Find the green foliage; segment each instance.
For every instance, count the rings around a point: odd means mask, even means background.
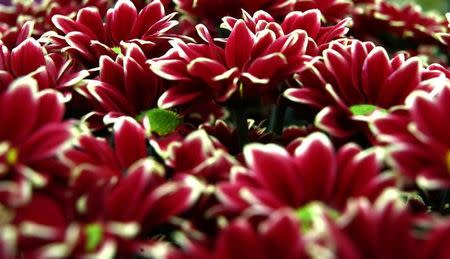
[[[433,11],[437,11],[441,13],[444,13],[450,11],[450,2],[446,0],[388,0],[391,2],[397,3],[401,5],[407,4],[410,3],[415,3],[421,6],[424,10]]]
[[[163,109],[156,108],[145,112],[140,115],[137,119],[141,119],[146,116],[148,119],[150,124],[151,132],[156,133],[162,136],[167,135],[171,133],[176,130],[176,128],[180,125],[182,121],[180,115],[172,111]]]

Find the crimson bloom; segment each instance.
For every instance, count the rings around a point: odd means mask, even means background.
[[[148,51],[160,43],[168,42],[166,40],[174,37],[167,32],[179,22],[172,20],[176,13],[166,15],[164,7],[159,0],[153,1],[138,13],[133,3],[129,0],[119,0],[114,7],[109,9],[106,16],[106,22],[103,24],[103,17],[96,8],[90,7],[84,8],[78,11],[76,19],[74,20],[62,15],[57,15],[53,16],[52,20],[57,29],[62,32],[62,35],[49,34],[48,36],[54,45],[69,53],[75,58],[89,66],[89,68],[95,67],[101,55],[107,55],[114,58],[121,49],[121,42],[135,43]],[[159,51],[154,55],[159,55]]]
[[[294,10],[305,11],[315,9],[319,9],[325,18],[326,22],[338,22],[346,17],[350,16],[353,10],[353,2],[357,1],[341,0],[296,0],[293,8]]]
[[[306,104],[320,111],[316,117],[316,126],[337,137],[347,137],[359,133],[367,134],[367,126],[361,123],[365,121],[370,121],[372,116],[396,106],[403,105],[406,97],[413,91],[417,89],[425,89],[430,90],[433,86],[427,83],[426,72],[417,58],[406,59],[401,53],[390,59],[385,49],[368,42],[354,41],[346,42],[334,42],[323,53],[323,60],[318,60],[309,66],[310,69],[300,74],[299,80],[304,86],[300,88],[292,88],[285,91],[284,96],[295,102]],[[440,72],[435,74],[439,76]]]
[[[87,98],[92,104],[94,109],[84,117],[90,123],[92,128],[96,128],[100,127],[104,124],[110,123],[112,119],[125,115],[135,117],[142,112],[150,109],[156,106],[157,99],[162,91],[161,79],[151,71],[146,63],[147,59],[143,50],[137,45],[132,43],[127,46],[125,55],[120,55],[114,60],[107,56],[100,57],[100,69],[99,77],[93,80],[85,80],[86,84],[77,88],[77,91]]]
[[[21,27],[25,23],[30,21],[37,24],[36,25],[32,35],[39,37],[47,31],[53,29],[51,19],[55,14],[68,15],[84,7],[94,7],[99,9],[103,15],[110,4],[108,0],[89,0],[85,1],[79,0],[49,0],[47,1],[29,1],[25,2],[21,1],[12,1],[15,3],[10,6],[1,5],[0,12],[0,24],[5,25],[8,29],[8,33],[14,33],[14,30]]]
[[[349,144],[336,151],[326,136],[321,133],[313,133],[304,139],[302,143],[295,149],[294,154],[290,154],[284,149],[273,144],[255,144],[247,145],[244,149],[244,155],[248,170],[235,173],[230,183],[219,184],[217,196],[222,203],[221,207],[225,212],[242,211],[252,207],[270,211],[277,208],[284,207],[298,208],[312,201],[322,201],[337,209],[343,209],[349,198],[362,196],[374,200],[381,194],[384,189],[394,184],[393,178],[388,175],[380,175],[380,164],[374,151],[363,151],[355,145]]]
[[[171,86],[160,98],[158,102],[160,107],[167,108],[188,103],[205,97],[220,102],[224,102],[230,99],[233,94],[252,97],[276,90],[276,85],[304,68],[304,61],[308,59],[304,54],[307,46],[307,34],[302,30],[295,30],[278,38],[271,30],[264,30],[255,34],[247,26],[243,20],[238,19],[223,48],[215,43],[205,26],[201,25],[196,26],[199,35],[206,43],[197,44],[191,43],[187,44],[180,41],[172,41],[173,48],[167,54],[160,58],[151,61],[151,69],[162,78],[180,83]]]
[[[208,136],[204,130],[198,130],[185,137],[183,141],[171,144],[170,153],[167,158],[168,163],[173,167],[176,173],[190,174],[194,175],[211,183],[228,180],[230,176],[230,172],[232,167],[238,163],[234,158],[228,154],[222,145],[217,141]]]
[[[306,243],[300,231],[300,224],[290,210],[278,210],[262,221],[255,225],[251,220],[244,218],[239,218],[231,222],[220,231],[216,239],[210,247],[202,245],[185,238],[179,238],[180,243],[182,250],[173,252],[167,257],[172,259],[191,258],[213,258],[228,259],[241,257],[250,258],[307,258],[306,253]]]
[[[421,256],[423,246],[420,239],[424,238],[414,233],[414,228],[419,226],[418,218],[410,213],[398,199],[398,197],[387,197],[396,191],[390,190],[385,197],[379,198],[375,204],[371,204],[366,200],[362,198],[349,202],[347,209],[337,220],[336,225],[330,224],[330,231],[322,238],[329,241],[328,247],[337,258],[350,258],[354,259],[361,258],[427,258]]]
[[[1,181],[0,200],[3,204],[20,205],[30,200],[32,188],[47,186],[52,180],[51,171],[47,168],[52,166],[54,157],[62,151],[67,143],[71,138],[71,123],[63,122],[64,108],[61,95],[51,90],[38,92],[36,81],[30,78],[22,78],[13,82],[0,96],[0,141],[0,177]]]
[[[191,0],[174,0],[175,3],[179,10],[184,13],[197,18],[200,22],[213,25],[224,16],[238,16],[243,9],[251,13],[255,12],[258,10],[265,10],[273,14],[283,14],[289,12],[292,8],[292,1],[286,0],[275,0],[277,1],[261,0],[254,1],[248,0],[231,0],[227,1],[221,0],[201,0],[197,1]]]
[[[447,31],[443,32],[441,32],[435,33],[435,35],[440,41],[442,43],[447,46],[449,54],[450,52],[450,13],[448,13],[446,14],[447,22]]]
[[[374,130],[379,140],[387,144],[391,162],[396,170],[408,181],[415,181],[421,186],[427,188],[437,188],[448,187],[450,184],[450,140],[446,130],[448,126],[448,116],[450,96],[450,87],[447,80],[447,84],[439,91],[429,94],[421,92],[414,93],[410,98],[407,106],[408,110],[399,111],[380,118],[374,121]]]
[[[440,33],[446,31],[444,19],[436,14],[429,14],[423,13],[418,5],[412,4],[407,4],[401,7],[393,3],[386,1],[379,1],[374,4],[369,4],[364,8],[358,9],[361,10],[354,15],[355,23],[355,33],[359,38],[363,38],[368,34],[380,37],[384,34],[389,33],[396,36],[401,39],[405,39],[418,44],[425,44],[436,43],[433,37],[434,33]]]
[[[109,173],[113,173],[107,177],[120,176],[121,172],[130,166],[135,162],[148,156],[147,152],[145,131],[142,126],[137,123],[133,118],[123,116],[114,121],[113,130],[114,148],[103,138],[97,138],[88,134],[80,136],[73,148],[66,150],[63,154],[62,160],[69,168],[73,168],[79,166],[84,170],[91,171],[101,171],[104,169]],[[90,165],[85,167],[82,165]],[[91,183],[95,183],[93,180]]]
[[[324,49],[331,41],[342,37],[347,33],[348,29],[347,27],[351,21],[350,18],[341,20],[335,25],[327,26],[323,26],[321,22],[322,13],[316,9],[303,12],[299,11],[291,12],[286,15],[281,23],[277,23],[273,17],[270,14],[263,11],[257,11],[252,16],[243,10],[242,18],[249,29],[254,33],[256,33],[268,29],[275,33],[276,37],[280,37],[288,34],[296,30],[300,29],[305,31],[309,37],[308,41],[307,54],[313,56],[318,55],[320,50]],[[238,19],[231,17],[224,17],[221,26],[222,27],[232,31],[238,20]]]
[[[124,175],[114,181],[108,181],[100,182],[99,171],[93,172],[79,172],[73,179],[73,187],[65,192],[63,197],[57,198],[44,193],[36,193],[27,205],[10,211],[12,217],[2,224],[7,223],[9,239],[4,240],[9,248],[6,252],[9,258],[24,256],[31,258],[105,256],[110,259],[116,256],[131,256],[149,250],[156,241],[149,241],[148,238],[154,228],[168,221],[170,217],[180,213],[190,207],[196,200],[198,192],[195,179],[191,177],[180,178],[172,181],[164,181],[164,168],[152,159],[142,159],[135,163],[126,170]],[[91,180],[97,180],[96,184],[84,188],[84,192],[78,195],[75,204],[65,197],[73,196],[72,190],[80,190],[79,184],[85,184],[78,178],[83,178],[86,173],[91,174]],[[52,247],[60,247],[56,252]]]
[[[17,39],[17,46],[10,50],[7,46],[1,44],[0,61],[0,70],[2,70],[0,84],[0,89],[5,88],[12,79],[27,75],[33,77],[37,82],[39,89],[45,89],[50,88],[55,89],[63,93],[69,100],[73,91],[73,87],[89,75],[89,72],[78,67],[72,60],[67,60],[61,53],[55,53],[47,54],[45,50],[38,41],[32,38],[27,38],[29,32],[32,28],[25,29]],[[29,24],[27,26],[33,26]]]

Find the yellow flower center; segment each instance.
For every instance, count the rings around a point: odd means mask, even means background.
[[[6,156],[6,162],[10,165],[15,165],[17,163],[18,159],[18,150],[15,148],[11,148],[7,151]]]
[[[447,169],[449,174],[450,174],[450,149],[447,153],[446,158]]]

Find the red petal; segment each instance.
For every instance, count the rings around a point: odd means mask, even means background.
[[[102,19],[99,12],[97,8],[89,7],[80,10],[77,15],[77,23],[79,23],[79,25],[84,25],[86,29],[82,28],[85,30],[81,31],[89,34],[92,39],[97,39],[102,42],[106,41],[105,40],[105,31]]]
[[[26,140],[20,151],[21,158],[30,163],[54,156],[60,147],[69,139],[71,135],[70,130],[68,124],[48,124],[40,129],[30,136],[30,138]]]
[[[294,207],[301,205],[297,202],[302,198],[298,196],[303,192],[298,188],[297,175],[299,172],[288,152],[279,146],[272,144],[265,145],[255,144],[245,146],[244,151],[244,157],[252,173],[257,179],[260,184],[275,195],[280,200]]]
[[[12,50],[11,55],[11,67],[14,73],[17,77],[29,74],[29,73],[33,72],[41,66],[45,66],[46,62],[45,61],[43,49],[37,41],[33,38],[29,38],[23,42],[18,46]]]
[[[369,103],[374,103],[379,98],[381,86],[383,85],[392,71],[388,56],[388,55],[384,49],[380,47],[375,47],[368,55],[363,65],[362,74],[362,86],[367,97]]]
[[[185,81],[190,80],[189,73],[187,72],[186,63],[180,60],[176,60],[172,59],[173,60],[163,60],[157,61],[151,64],[151,69],[154,73],[163,78],[169,80]]]
[[[227,43],[225,47],[226,58],[226,62],[229,67],[237,67],[242,68],[245,63],[249,60],[251,52],[254,42],[254,35],[247,27],[243,21],[239,20],[233,29],[229,37]]]
[[[135,24],[131,33],[132,36],[138,38],[144,34],[147,30],[157,22],[164,17],[165,13],[164,7],[161,3],[160,1],[152,1],[152,2],[148,4],[145,8],[140,11]]]
[[[187,68],[189,73],[190,73],[194,76],[202,78],[205,82],[209,83],[213,82],[215,77],[222,74],[226,71],[226,68],[220,63],[214,60],[206,58],[196,58],[188,64]]]
[[[47,123],[55,122],[59,122],[63,119],[65,108],[62,99],[63,99],[62,95],[58,92],[51,90],[45,90],[38,93],[40,94],[38,102],[39,110],[38,108],[38,113],[36,116],[36,121],[34,125],[35,130],[38,127],[43,125]]]
[[[333,147],[329,139],[323,133],[314,133],[309,135],[295,151],[295,160],[298,170],[297,179],[296,181],[301,184],[303,196],[303,202],[315,200],[320,200],[325,201],[329,199],[336,179],[336,162]]]
[[[276,52],[259,58],[252,62],[247,72],[252,75],[259,78],[270,79],[275,76],[279,75],[279,70],[289,63],[288,62],[285,56],[281,53]]]
[[[243,220],[237,220],[228,226],[226,229],[222,230],[216,245],[215,254],[215,259],[247,258],[265,258],[264,252],[261,248],[261,244],[258,237],[256,232],[248,222]]]
[[[117,45],[120,41],[125,40],[124,41],[129,39],[130,32],[135,24],[137,17],[137,11],[134,5],[131,1],[127,0],[119,0],[114,7],[113,11],[108,12],[107,19],[107,24],[111,31],[111,34]]]
[[[195,99],[200,97],[203,94],[200,89],[194,87],[189,85],[180,85],[169,88],[166,92],[164,92],[158,100],[158,106],[161,108],[170,108],[176,106],[185,104],[190,102]]]
[[[291,88],[286,90],[283,95],[288,99],[294,102],[296,102],[310,105],[316,108],[322,108],[328,105],[334,101],[328,97],[328,96],[325,92],[320,89],[313,88],[307,87],[298,89],[296,88]]]
[[[123,168],[126,168],[136,161],[147,156],[147,153],[144,129],[133,119],[128,117],[121,117],[114,125],[114,138],[115,148],[116,154]]]
[[[404,103],[406,97],[414,90],[418,87],[420,80],[420,65],[419,60],[415,59],[410,59],[401,65],[399,69],[392,73],[385,84],[380,88],[379,100],[377,102],[378,106],[385,108],[389,108],[395,105],[400,105]]]
[[[102,56],[100,59],[100,80],[108,84],[116,86],[119,90],[124,91],[124,72],[122,67],[109,57],[107,56]]]
[[[10,141],[14,145],[23,141],[30,133],[34,124],[38,112],[37,97],[37,85],[35,80],[28,78],[23,78],[13,82],[7,91],[0,96],[0,124],[2,125],[0,128],[0,139],[4,140],[5,139]]]

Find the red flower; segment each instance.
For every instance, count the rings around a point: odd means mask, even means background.
[[[350,258],[354,259],[365,258],[384,258],[388,259],[401,258],[429,258],[427,257],[421,257],[422,247],[421,237],[416,235],[414,231],[418,224],[417,218],[404,208],[400,201],[398,196],[393,199],[388,197],[391,193],[396,191],[391,190],[386,192],[386,197],[380,198],[373,206],[365,199],[352,200],[349,204],[346,211],[338,218],[336,223],[329,224],[330,231],[324,234],[323,239],[328,241],[328,247],[334,255],[338,258]]]
[[[28,38],[27,32],[33,29],[29,28],[22,31],[23,35],[17,38],[17,46],[10,50],[5,46],[1,44],[0,61],[0,70],[3,70],[0,82],[0,89],[4,87],[14,78],[28,75],[32,77],[37,81],[39,89],[52,88],[62,92],[70,99],[72,88],[90,74],[76,66],[72,60],[68,60],[61,54],[57,53],[47,54],[39,42],[32,38]]]
[[[314,133],[304,139],[300,146],[296,148],[294,154],[290,154],[284,149],[273,144],[264,145],[258,144],[247,145],[244,149],[244,155],[249,171],[237,172],[229,183],[219,184],[218,197],[222,203],[221,207],[226,211],[240,212],[253,207],[261,209],[265,211],[287,206],[296,209],[312,201],[322,201],[337,209],[343,209],[348,199],[352,197],[367,197],[373,201],[384,189],[394,184],[393,178],[388,175],[380,175],[380,164],[374,151],[363,151],[354,144],[349,144],[343,147],[336,152],[327,137],[321,133]]]
[[[50,0],[48,1],[31,1],[25,2],[14,1],[14,4],[10,6],[1,6],[0,11],[0,23],[7,26],[12,32],[16,29],[22,27],[22,24],[30,21],[37,24],[33,34],[37,38],[49,30],[53,29],[51,19],[55,14],[68,15],[84,7],[97,7],[103,15],[110,4],[108,0],[89,0],[85,1],[79,0]]]
[[[448,13],[446,14],[447,22],[447,29],[445,32],[441,32],[435,33],[435,35],[438,39],[442,43],[447,46],[449,54],[450,52],[450,13]]]
[[[436,226],[435,227],[427,237],[425,244],[423,244],[423,249],[421,249],[423,252],[422,258],[435,258],[442,259],[446,258],[450,256],[450,252],[447,248],[450,241],[449,239],[450,235],[450,222],[445,218],[444,222]]]
[[[346,17],[350,16],[353,10],[353,2],[346,0],[295,0],[294,10],[305,11],[313,9],[319,9],[323,15],[327,23],[333,23],[338,22]]]
[[[372,116],[396,106],[404,104],[405,98],[415,89],[433,87],[426,83],[425,73],[418,59],[414,58],[406,59],[401,53],[390,60],[386,50],[369,42],[352,41],[350,42],[333,42],[328,49],[323,52],[323,60],[318,60],[311,65],[309,69],[300,74],[299,80],[305,86],[297,89],[292,88],[285,91],[284,96],[293,101],[309,105],[321,111],[316,117],[316,126],[337,137],[348,137],[354,134],[367,131],[367,126],[362,122],[370,121]]]
[[[381,36],[390,33],[402,39],[415,42],[418,44],[425,44],[436,43],[433,37],[433,33],[445,32],[446,28],[442,18],[434,14],[424,14],[418,5],[411,4],[407,4],[401,7],[387,1],[381,1],[367,6],[354,16],[355,22],[355,34],[360,38],[362,38],[369,34],[370,35]],[[386,44],[390,44],[388,41]]]
[[[196,201],[201,191],[201,184],[193,176],[185,176],[166,182],[164,168],[152,159],[147,158],[137,161],[126,170],[124,175],[107,182],[102,182],[98,171],[89,172],[81,170],[74,180],[75,186],[85,183],[79,178],[89,174],[97,184],[92,185],[77,196],[76,207],[77,219],[86,227],[95,225],[103,234],[95,245],[90,248],[86,246],[86,242],[81,239],[81,243],[72,253],[76,255],[82,255],[100,253],[105,246],[113,246],[111,258],[115,255],[128,257],[139,253],[154,242],[152,231],[164,224],[168,223],[170,218],[190,208]],[[81,187],[73,186],[79,189]]]
[[[161,97],[158,102],[159,106],[167,108],[192,102],[201,98],[213,99],[218,102],[225,102],[234,94],[238,94],[251,97],[276,91],[276,85],[302,69],[307,58],[304,55],[307,44],[307,34],[302,30],[296,30],[286,35],[277,38],[271,30],[265,30],[255,34],[248,28],[243,20],[239,20],[234,27],[223,48],[214,42],[205,26],[198,24],[197,29],[200,36],[207,44],[186,44],[180,41],[172,41],[173,48],[163,57],[152,61],[151,68],[155,73],[168,80],[180,82],[180,84],[172,85]]]
[[[132,43],[127,46],[127,50],[125,55],[120,55],[114,60],[107,56],[100,57],[100,74],[98,78],[94,80],[86,80],[87,84],[77,88],[78,92],[85,96],[92,104],[94,108],[92,112],[85,116],[88,121],[96,124],[91,125],[93,129],[102,124],[108,124],[111,118],[116,118],[125,115],[135,117],[144,111],[155,107],[157,99],[160,94],[162,86],[161,81],[149,68],[145,61],[147,60],[143,51],[138,45]]]
[[[215,183],[215,182],[228,180],[230,176],[230,171],[233,166],[238,164],[237,162],[233,157],[229,155],[220,143],[207,135],[205,131],[201,130],[198,130],[185,137],[183,141],[171,144],[173,146],[169,149],[170,153],[168,159],[167,157],[168,162],[174,169],[177,174],[191,174],[199,178],[207,180],[208,183]]]
[[[290,33],[298,29],[303,30],[308,34],[309,38],[307,50],[307,54],[313,56],[318,55],[319,50],[326,48],[327,44],[333,40],[343,37],[347,33],[348,29],[347,27],[351,21],[350,18],[340,20],[336,25],[328,26],[322,26],[321,21],[321,17],[322,15],[319,10],[316,9],[303,12],[298,11],[288,13],[284,18],[283,22],[277,23],[271,15],[263,11],[257,11],[252,16],[243,10],[243,19],[246,25],[254,34],[264,30],[269,29],[275,34],[277,38]],[[223,22],[221,26],[231,31],[239,20],[232,17],[224,17]]]
[[[87,171],[101,171],[105,169],[108,172],[113,172],[107,177],[121,176],[121,172],[130,166],[135,162],[148,156],[147,152],[145,132],[141,125],[131,118],[123,116],[117,119],[114,124],[113,130],[114,148],[111,147],[105,139],[95,137],[88,135],[84,135],[79,138],[77,143],[73,148],[69,149],[64,152],[63,160],[68,167],[72,168],[79,166]],[[94,180],[89,184],[95,184]],[[83,165],[89,165],[84,168]]]
[[[228,0],[230,1],[216,0],[175,0],[174,2],[180,10],[190,16],[195,17],[203,23],[215,25],[214,24],[223,17],[228,15],[237,17],[242,10],[252,13],[258,10],[265,10],[273,14],[279,15],[287,12],[292,9],[292,1],[286,0],[278,0],[274,1],[266,0],[259,0],[255,1],[247,0]]]
[[[122,47],[122,42],[135,43],[139,45],[147,51],[155,47],[156,44],[167,42],[167,38],[173,38],[173,35],[166,33],[177,24],[177,21],[172,20],[174,13],[166,15],[164,8],[159,0],[153,1],[138,13],[133,3],[128,0],[120,0],[115,4],[114,8],[109,9],[106,16],[105,24],[101,15],[97,9],[92,7],[80,9],[77,14],[76,21],[61,15],[54,15],[52,20],[55,25],[64,35],[49,35],[50,40],[56,45],[73,55],[76,59],[81,61],[86,64],[91,68],[96,66],[101,55],[107,55],[111,57],[115,57]],[[160,50],[156,50],[158,55]]]
[[[3,204],[18,205],[29,201],[32,188],[47,186],[52,179],[51,170],[47,170],[48,166],[53,164],[52,160],[63,148],[65,143],[71,139],[70,124],[62,122],[64,107],[61,101],[62,97],[56,92],[49,90],[38,92],[36,81],[30,78],[22,78],[13,82],[5,92],[0,95],[0,151],[0,173],[1,183],[0,200]]]
[[[248,219],[244,218],[239,218],[233,221],[222,230],[218,234],[217,238],[213,241],[212,248],[207,247],[187,239],[182,239],[180,244],[183,250],[173,252],[167,257],[172,259],[193,258],[205,259],[208,258],[226,259],[239,258],[272,259],[277,258],[306,258],[306,243],[300,231],[300,224],[293,216],[292,212],[288,210],[278,210],[259,223],[255,224]]]
[[[126,170],[124,175],[114,181],[102,182],[100,178],[96,178],[97,182],[84,190],[73,204],[68,198],[72,194],[73,188],[69,189],[60,198],[62,202],[58,201],[56,197],[39,193],[35,194],[27,205],[10,211],[2,211],[2,213],[11,213],[10,218],[1,218],[6,220],[8,225],[0,224],[0,229],[5,227],[9,239],[0,240],[9,250],[5,251],[9,258],[23,257],[32,258],[48,258],[52,257],[69,258],[76,258],[88,256],[129,257],[148,249],[157,241],[148,241],[152,230],[161,224],[168,222],[169,218],[182,212],[190,207],[196,200],[199,192],[196,180],[190,176],[171,181],[164,181],[164,168],[151,159],[144,159],[136,162]],[[74,175],[73,184],[79,184],[79,178],[84,176],[85,172]],[[98,171],[89,174],[97,175]],[[55,251],[54,247],[60,247]]]
[[[426,94],[419,92],[412,95],[408,104],[408,111],[399,111],[378,119],[374,123],[374,130],[379,140],[388,144],[388,149],[392,164],[396,170],[408,180],[416,181],[421,186],[425,188],[438,188],[450,186],[450,139],[447,134],[448,124],[448,112],[450,109],[450,85],[447,80],[447,85],[431,94]]]

